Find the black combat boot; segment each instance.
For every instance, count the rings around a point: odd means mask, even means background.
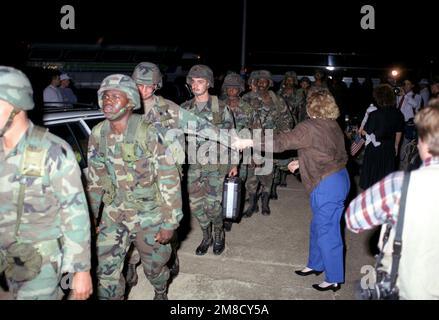
[[[231,231],[233,222],[230,220],[224,220],[224,230],[227,232]]]
[[[259,211],[259,208],[257,202],[257,195],[255,194],[250,194],[249,197],[249,205],[247,209],[243,214],[243,217],[251,217],[255,212]]]
[[[167,295],[166,290],[162,291],[155,290],[155,294],[153,300],[168,300],[168,299]]]
[[[209,246],[211,246],[213,242],[211,225],[210,224],[207,228],[203,229],[202,230],[203,234],[203,238],[200,244],[197,248],[196,251],[196,255],[203,255],[207,253]]]
[[[288,172],[283,170],[281,170],[280,173],[280,182],[279,186],[283,187],[287,187],[287,183],[286,180]]]
[[[125,296],[127,299],[133,287],[137,285],[138,281],[137,266],[137,264],[130,264],[130,262],[127,266],[127,269],[125,279],[126,285],[125,292]]]
[[[219,255],[224,251],[225,247],[225,234],[223,226],[214,226],[214,237],[213,252],[215,255]]]
[[[170,274],[172,277],[176,277],[179,273],[179,260],[176,249],[175,251],[174,249],[173,252],[171,259],[172,263],[171,267],[169,267]]]
[[[137,264],[131,264],[129,263],[127,267],[126,280],[127,286],[135,287],[134,286],[138,283]]]
[[[269,206],[269,194],[267,192],[263,192],[261,196],[262,208],[262,215],[270,215],[271,212]]]
[[[270,199],[276,200],[278,199],[277,188],[278,184],[273,183],[272,186],[270,195]]]

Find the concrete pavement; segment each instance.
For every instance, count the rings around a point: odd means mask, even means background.
[[[354,299],[354,282],[362,277],[360,270],[363,265],[373,265],[374,260],[369,248],[369,242],[372,235],[371,231],[358,235],[346,230],[346,260],[345,283],[338,292],[318,292],[310,286],[323,281],[324,275],[301,277],[294,274],[294,270],[303,268],[307,261],[308,251],[309,229],[311,217],[308,197],[302,184],[293,176],[288,175],[288,187],[278,189],[279,199],[270,202],[272,214],[266,217],[257,212],[250,218],[243,218],[239,224],[233,224],[232,230],[226,233],[226,249],[220,256],[213,255],[211,247],[205,256],[196,256],[194,252],[201,240],[202,235],[197,223],[192,217],[186,217],[188,223],[184,231],[185,237],[178,252],[180,260],[180,274],[174,279],[169,288],[168,297],[175,300],[241,300],[248,299],[255,300],[342,299]],[[130,300],[152,299],[154,295],[152,287],[146,279],[141,266],[138,267],[139,283],[132,290],[129,297]]]

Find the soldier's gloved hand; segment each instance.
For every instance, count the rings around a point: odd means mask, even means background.
[[[155,239],[157,241],[162,244],[168,244],[171,239],[173,235],[174,231],[172,230],[159,229],[161,230],[156,234]]]

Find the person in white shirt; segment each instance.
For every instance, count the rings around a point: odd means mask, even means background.
[[[43,94],[44,106],[47,107],[60,107],[64,106],[62,94],[58,88],[60,84],[60,75],[58,74],[53,74],[51,78],[51,81],[49,85],[44,89]]]
[[[77,98],[72,89],[69,87],[71,78],[70,78],[68,74],[64,73],[60,75],[60,85],[59,90],[60,90],[63,97],[63,101],[67,104],[67,106],[71,107],[74,105],[73,104],[77,103]]]
[[[413,122],[415,115],[419,110],[421,105],[421,99],[420,95],[413,93],[414,83],[411,79],[406,79],[403,83],[403,94],[398,96],[397,97],[397,108],[401,111],[404,116],[405,125],[404,128],[404,132],[402,142],[400,148],[400,165],[403,165],[404,160],[406,156],[405,149],[409,142],[416,138],[414,134],[415,127]]]
[[[397,108],[403,113],[405,122],[406,122],[413,118],[420,107],[420,96],[414,93],[413,90],[414,85],[412,81],[408,79],[404,80],[401,95],[397,96]]]
[[[428,102],[430,99],[429,83],[427,79],[424,78],[420,80],[418,84],[420,88],[420,95],[422,98],[422,103],[421,107],[427,106]]]

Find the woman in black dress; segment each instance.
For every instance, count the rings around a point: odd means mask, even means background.
[[[404,127],[404,119],[403,115],[395,106],[396,99],[391,86],[384,84],[378,86],[374,89],[373,93],[378,109],[370,114],[364,129],[368,135],[374,134],[375,138],[378,143],[375,144],[371,142],[367,144],[364,157],[363,164],[360,176],[360,188],[367,189],[390,173],[396,170],[396,156],[398,152],[398,147]]]

